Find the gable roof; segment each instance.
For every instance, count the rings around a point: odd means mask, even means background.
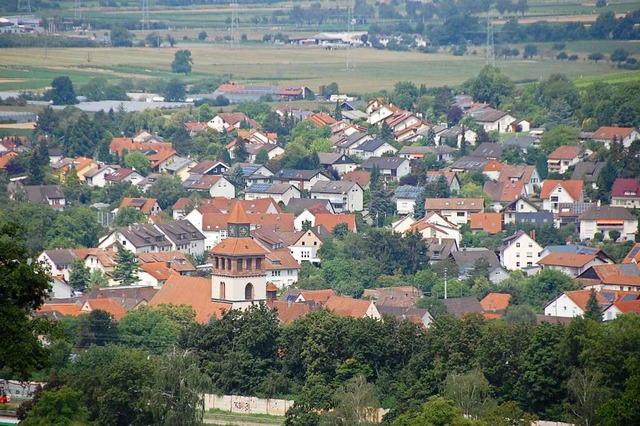
[[[222,165],[227,171],[230,167],[224,163],[219,161],[209,160],[205,160],[200,162],[190,169],[189,172],[195,174],[205,174],[217,166]]]
[[[555,180],[547,179],[542,182],[542,186],[540,196],[541,199],[548,199],[552,191],[559,185],[570,195],[573,200],[579,201],[582,196],[584,181],[580,180]]]
[[[340,194],[345,194],[349,192],[354,186],[359,185],[355,182],[347,181],[319,181],[314,184],[310,191],[312,193]]]
[[[345,317],[349,316],[357,319],[364,318],[366,315],[367,311],[373,302],[369,300],[355,299],[337,296],[331,296],[327,301],[325,305],[328,310],[335,312],[338,316]]]
[[[315,215],[315,226],[324,226],[331,233],[336,226],[341,223],[346,223],[349,231],[354,233],[356,230],[356,216],[353,214],[337,214],[323,213],[319,213]]]
[[[362,188],[366,187],[370,182],[371,173],[367,171],[361,170],[355,170],[346,173],[343,177],[343,181],[347,181],[354,182],[358,183]]]
[[[521,181],[525,183],[529,183],[535,170],[535,166],[531,165],[509,165],[503,164],[497,181],[511,181],[516,180]]]
[[[502,228],[503,213],[472,213],[470,216],[470,228],[473,230],[481,230],[486,232],[490,234],[495,234],[501,232]]]
[[[425,201],[425,207],[427,211],[436,210],[465,210],[481,212],[484,208],[484,198],[427,198]]]
[[[579,220],[600,220],[604,219],[615,220],[636,220],[636,218],[627,208],[607,205],[600,206],[594,205],[579,216]]]
[[[481,306],[485,312],[490,311],[504,311],[508,307],[511,298],[511,294],[503,293],[490,293],[486,296],[480,302]]]
[[[97,310],[101,310],[107,312],[113,316],[116,320],[120,320],[126,313],[126,311],[123,306],[118,303],[114,300],[109,298],[97,298],[86,300],[82,307],[82,310],[89,312]]]
[[[149,215],[157,202],[157,199],[153,198],[140,198],[124,197],[119,207],[119,208],[128,207],[132,207],[137,209],[141,211],[144,215]]]
[[[72,250],[68,249],[54,249],[52,250],[45,250],[44,253],[54,264],[59,265],[72,264],[75,258],[76,258],[76,254]]]
[[[580,153],[580,149],[578,146],[564,145],[559,147],[551,153],[546,157],[551,160],[571,160],[577,157]]]
[[[536,262],[540,265],[557,266],[578,268],[583,267],[598,257],[594,254],[567,253],[559,252],[553,252]]]
[[[407,185],[402,185],[397,187],[394,191],[395,197],[398,199],[408,199],[415,200],[418,196],[423,190],[423,188],[415,186]]]
[[[611,140],[616,139],[621,140],[625,138],[631,134],[635,129],[632,127],[614,127],[604,126],[599,128],[592,134],[591,138],[594,139]]]
[[[307,303],[292,303],[288,301],[268,299],[266,303],[271,308],[276,310],[280,322],[285,323],[289,323],[305,316],[311,311],[311,306]]]
[[[409,162],[409,160],[404,158],[398,157],[370,157],[362,163],[362,167],[366,170],[368,169],[372,169],[376,166],[382,170],[386,169],[395,170],[404,164]]]
[[[624,264],[629,264],[633,263],[637,264],[640,263],[640,243],[635,243],[625,257],[622,262]]]
[[[314,113],[306,119],[312,122],[318,127],[322,127],[326,125],[336,124],[334,123],[338,122],[332,117],[328,114],[323,112],[317,112],[319,113]]]
[[[317,206],[321,206],[325,208],[330,205],[330,200],[328,199],[300,198],[291,198],[286,206],[287,211],[297,215],[301,213],[305,210]]]
[[[385,144],[389,144],[385,141],[380,139],[372,139],[363,143],[356,148],[353,148],[356,150],[366,152],[374,152]]]
[[[621,198],[640,198],[640,181],[635,178],[617,178],[614,182],[611,192],[612,197]]]
[[[494,251],[484,248],[462,248],[462,249],[450,252],[456,264],[461,268],[462,272],[474,267],[474,264],[481,259],[485,259],[489,264],[490,268],[500,265],[500,263]]]
[[[568,297],[585,313],[587,309],[587,303],[589,299],[591,294],[591,290],[576,290],[574,291],[566,291],[562,293]],[[607,299],[597,292],[595,292],[596,298],[600,305],[608,305],[609,303]]]
[[[497,159],[501,157],[504,147],[502,144],[497,143],[493,143],[483,142],[471,153],[471,156],[478,157],[493,159]]]
[[[319,174],[323,174],[321,170],[309,170],[287,169],[283,169],[283,170],[274,175],[274,179],[283,180],[310,180]]]
[[[516,181],[512,182],[508,181],[486,181],[484,185],[483,191],[488,194],[494,202],[509,203],[517,199],[522,196],[524,185],[524,181]]]
[[[599,175],[604,165],[604,162],[597,162],[583,161],[576,164],[571,178],[574,179],[581,179],[588,183],[592,183],[596,182]]]
[[[483,309],[480,303],[475,296],[468,297],[443,299],[442,301],[447,308],[447,312],[459,318],[471,313],[482,313]]]

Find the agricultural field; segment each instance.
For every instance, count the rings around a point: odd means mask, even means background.
[[[35,90],[45,88],[56,75],[68,75],[76,85],[86,83],[92,76],[99,75],[111,80],[161,78],[169,79],[179,76],[170,72],[170,65],[177,48],[190,49],[194,62],[193,73],[183,78],[187,82],[199,81],[216,75],[231,74],[234,81],[284,85],[303,84],[313,88],[335,81],[345,90],[352,93],[364,93],[392,87],[396,81],[408,80],[429,86],[456,85],[475,75],[485,64],[483,48],[459,58],[446,53],[426,54],[415,52],[398,52],[361,48],[350,51],[355,69],[346,69],[347,50],[327,50],[317,47],[260,45],[230,46],[211,44],[187,44],[179,43],[176,48],[140,48],[48,49],[46,59],[42,48],[20,49],[3,49],[3,56],[11,61],[0,61],[0,90]],[[498,60],[495,64],[519,84],[534,81],[555,73],[563,73],[579,81],[585,78],[606,79],[606,75],[613,73],[617,78],[640,80],[640,72],[621,72],[605,61],[596,64],[590,61],[562,62],[545,57],[541,48],[543,58]],[[567,51],[581,51],[580,43],[567,43]],[[624,42],[627,49],[640,49],[640,43]],[[606,53],[606,41],[597,47]]]

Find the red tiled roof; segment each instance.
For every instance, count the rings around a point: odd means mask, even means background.
[[[640,299],[634,299],[636,300],[614,302],[614,305],[624,314],[631,313],[635,313],[640,314]]]
[[[323,112],[319,112],[313,114],[306,119],[312,122],[317,126],[320,127],[327,125],[335,124],[337,121],[332,117],[328,114]]]
[[[640,181],[635,178],[617,178],[614,182],[611,192],[612,197],[621,198],[640,198]]]
[[[144,215],[149,215],[157,201],[157,199],[153,198],[140,198],[124,197],[119,207],[119,208],[128,207],[133,207],[141,211]]]
[[[116,152],[121,155],[125,148],[128,152],[154,150],[159,151],[173,150],[171,142],[134,142],[132,138],[112,138],[109,148],[112,153]]]
[[[86,312],[92,312],[90,311],[100,310],[105,311],[112,315],[116,320],[119,320],[125,315],[126,311],[123,306],[114,300],[110,298],[96,298],[87,300],[83,306],[83,311],[85,307],[87,307]]]
[[[486,232],[490,234],[495,234],[501,232],[502,228],[502,223],[503,217],[502,213],[472,213],[470,216],[470,226],[472,230],[481,230]]]
[[[14,152],[9,152],[0,156],[0,169],[5,169],[9,161],[13,158],[18,156],[18,153]]]
[[[212,255],[238,256],[249,255],[264,255],[268,252],[259,245],[250,237],[240,238],[229,237],[220,242],[214,247],[210,251]]]
[[[635,243],[628,253],[627,254],[621,263],[626,263],[624,264],[631,263],[640,264],[640,243]]]
[[[542,182],[542,185],[540,197],[541,199],[545,199],[549,198],[550,194],[557,186],[557,185],[561,185],[564,189],[570,195],[572,199],[576,200],[580,200],[582,194],[584,182],[583,180],[553,180],[547,179]]]
[[[344,317],[350,316],[357,319],[364,318],[369,307],[373,302],[369,300],[355,299],[337,296],[332,296],[327,301],[325,307],[334,312],[339,316]]]
[[[185,304],[193,307],[196,313],[196,319],[199,323],[206,324],[210,318],[221,318],[225,311],[231,310],[232,305],[228,303],[214,302],[211,301],[211,280],[206,278],[189,277],[181,276],[171,276],[150,301],[148,306],[158,306],[162,304],[169,304],[178,305]]]
[[[267,262],[265,266],[265,270],[285,270],[300,269],[300,265],[291,254],[288,249],[278,249],[270,252],[266,254],[266,258]]]
[[[597,258],[597,256],[593,254],[567,253],[557,252],[553,252],[536,262],[540,265],[562,266],[569,267],[582,267],[591,261]]]
[[[484,311],[498,311],[505,310],[509,305],[510,300],[512,296],[510,294],[496,293],[489,293],[485,298],[480,301],[480,303]]]
[[[497,160],[491,160],[484,166],[483,171],[484,172],[500,171],[502,168],[502,164]]]
[[[592,139],[612,140],[615,138],[619,140],[623,139],[636,129],[629,127],[610,127],[604,126],[597,129],[592,135]]]
[[[564,145],[558,148],[548,155],[548,159],[559,160],[571,160],[578,156],[580,152],[580,148],[578,146]]]
[[[315,215],[315,226],[323,225],[329,232],[332,232],[335,226],[341,223],[346,223],[349,231],[354,233],[356,229],[356,216],[353,214],[335,214],[319,213]]]
[[[84,313],[81,310],[82,305],[76,304],[44,303],[37,312],[51,312],[55,311],[59,312],[62,316],[77,316]]]
[[[154,278],[159,281],[165,281],[172,275],[179,274],[173,269],[167,267],[165,262],[148,262],[140,265],[141,269],[149,274]]]
[[[366,171],[355,170],[346,173],[343,177],[343,180],[346,181],[358,183],[361,187],[365,187],[369,184],[370,180],[371,173]]]
[[[591,290],[577,290],[575,291],[565,291],[564,294],[568,296],[582,311],[587,311],[587,303],[590,297]],[[599,304],[607,304],[609,301],[597,292],[595,292],[596,298]]]
[[[322,289],[318,290],[305,290],[300,293],[306,302],[312,301],[317,304],[324,305],[329,298],[336,296],[335,290],[330,289]]]
[[[276,310],[279,320],[283,323],[289,323],[294,321],[307,315],[310,311],[310,305],[306,303],[291,303],[286,301],[276,300],[267,300],[267,305],[272,308]]]
[[[176,155],[176,152],[172,149],[166,150],[159,151],[155,154],[149,155],[148,157],[151,162],[151,168],[155,168],[161,165],[165,161]]]

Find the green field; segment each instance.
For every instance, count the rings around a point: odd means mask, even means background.
[[[216,75],[231,74],[235,81],[283,85],[306,85],[314,89],[323,84],[336,81],[344,92],[365,93],[391,88],[397,81],[408,80],[429,86],[457,85],[476,75],[485,64],[484,52],[481,47],[476,52],[457,58],[447,53],[425,54],[414,52],[396,52],[363,48],[351,50],[356,69],[346,69],[347,52],[343,50],[327,50],[316,47],[257,45],[233,47],[211,44],[180,44],[175,48],[105,48],[83,49],[49,49],[46,59],[43,49],[3,49],[0,61],[0,90],[32,90],[45,88],[56,75],[68,75],[76,85],[86,83],[91,76],[100,75],[110,80],[178,77],[169,70],[176,48],[190,49],[194,60],[193,74],[184,78],[186,82],[202,80]],[[608,73],[617,80],[640,80],[640,72],[622,72],[603,61],[597,64],[590,61],[564,62],[542,57],[531,60],[512,59],[497,61],[496,65],[518,83],[536,81],[555,73],[562,73],[578,81],[607,80]],[[626,42],[628,46],[639,47],[640,43]],[[568,45],[567,51],[574,49],[573,44]]]

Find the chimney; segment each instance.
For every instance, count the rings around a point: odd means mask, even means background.
[[[530,236],[535,242],[536,238],[536,233],[535,229],[532,229],[530,232]]]

